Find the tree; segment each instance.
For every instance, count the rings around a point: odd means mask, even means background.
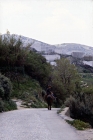
[[[16,74],[18,73],[19,72],[24,73],[24,72],[33,78],[39,81],[41,85],[41,86],[45,87],[49,77],[50,73],[51,67],[49,63],[47,63],[46,59],[41,55],[36,52],[35,52],[29,47],[33,44],[30,44],[24,47],[22,41],[20,37],[18,38],[17,39],[15,35],[11,35],[7,33],[7,34],[3,36],[1,34],[0,39],[0,69],[4,72],[13,72],[17,73],[12,75],[11,76],[13,80],[15,76],[16,79],[18,79]],[[4,67],[5,71],[2,70]],[[22,69],[24,71],[21,71]],[[21,67],[21,70],[20,69]]]
[[[71,94],[72,94],[77,91],[77,89],[79,86],[79,82],[80,78],[76,68],[74,65],[70,64],[69,60],[63,58],[61,59],[56,61],[56,65],[52,74],[52,82],[55,94],[64,102],[66,98],[67,97]]]
[[[15,35],[5,34],[6,35],[1,35],[0,38],[0,66],[5,67],[5,66],[9,67],[22,66],[24,65],[26,56],[29,51],[29,45],[24,48],[21,46],[23,45],[20,37],[16,39],[16,36]]]
[[[25,70],[27,74],[31,76],[33,78],[39,81],[41,86],[45,88],[49,78],[51,70],[51,67],[49,63],[47,63],[45,58],[41,55],[36,53],[37,52],[30,51],[30,52],[26,58],[26,62],[24,66],[25,66]]]

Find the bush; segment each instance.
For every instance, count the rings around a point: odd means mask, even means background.
[[[65,58],[58,60],[56,61],[56,65],[53,70],[52,73],[52,78],[51,78],[53,90],[57,97],[64,103],[64,102],[66,99],[68,97],[74,93],[75,91],[79,91],[81,90],[80,87],[80,77],[75,66],[69,63],[71,62],[67,59],[63,59]]]
[[[31,105],[31,107],[36,108],[43,108],[47,107],[47,104],[43,102],[43,103],[39,101],[34,103]]]
[[[0,97],[4,100],[9,100],[10,98],[10,97],[12,90],[12,84],[8,78],[3,75],[0,74]]]
[[[53,82],[52,80],[52,89],[55,96],[60,100],[59,103],[61,106],[63,104],[67,95],[66,93],[67,91],[64,87],[62,83],[57,81],[58,80],[54,80]]]
[[[75,103],[75,98],[73,96],[69,96],[71,97],[67,98],[65,102],[64,101],[65,106],[69,107],[74,101]]]
[[[89,122],[93,127],[93,88],[86,88],[88,89],[84,89],[82,93],[77,93],[72,97],[71,97],[66,101],[66,105],[69,105],[70,111],[70,116],[75,119],[77,119],[84,120],[82,121]]]
[[[15,103],[14,102],[10,100],[10,96],[12,91],[12,84],[8,78],[3,75],[0,74],[0,112],[5,111],[7,111],[17,109],[17,107]]]
[[[4,111],[8,111],[17,109],[17,107],[16,103],[11,100],[7,101],[3,100],[0,100],[0,112]]]
[[[11,100],[7,101],[4,101],[4,111],[8,111],[17,109],[17,106],[15,102]]]
[[[40,85],[45,88],[47,84],[50,74],[51,68],[50,64],[46,62],[46,59],[42,56],[41,55],[34,52],[30,52],[27,58],[26,57],[26,62],[24,66],[25,68],[25,72],[34,79],[37,79],[35,80],[39,81]]]
[[[0,112],[4,111],[4,103],[0,98]]]
[[[92,128],[91,127],[89,123],[86,123],[80,120],[76,120],[70,121],[68,120],[66,121],[77,129],[80,130],[84,130],[88,128]]]

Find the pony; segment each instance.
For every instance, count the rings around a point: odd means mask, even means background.
[[[50,95],[45,95],[45,101],[47,102],[48,106],[48,110],[52,110],[51,109],[52,104],[55,99],[55,97],[49,94]]]
[[[52,91],[51,94],[46,95],[48,94],[44,91],[42,91],[42,96],[43,100],[47,103],[48,106],[48,110],[51,110],[52,103],[55,102],[56,102],[56,97],[54,97]]]

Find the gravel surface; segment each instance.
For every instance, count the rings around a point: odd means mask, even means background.
[[[44,109],[25,109],[12,111],[8,112],[0,113],[0,140],[84,140],[80,138],[76,130],[71,126],[65,122],[65,120],[60,117],[57,113],[57,109],[53,108],[52,109],[51,111],[46,108],[42,108]]]

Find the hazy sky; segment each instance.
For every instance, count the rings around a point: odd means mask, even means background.
[[[93,0],[0,0],[0,33],[6,33],[7,28],[9,30],[11,34],[17,34],[32,38],[43,42],[51,44],[72,43],[78,43],[88,45],[93,47]]]

